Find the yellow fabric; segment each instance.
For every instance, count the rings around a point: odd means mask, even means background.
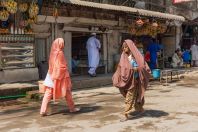
[[[144,98],[140,101],[138,101],[138,89],[140,86],[138,80],[135,84],[135,88],[131,89],[128,90],[126,94],[125,101],[125,109],[124,114],[128,114],[133,112],[136,111],[142,111],[143,109],[144,102]]]

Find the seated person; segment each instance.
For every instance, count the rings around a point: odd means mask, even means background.
[[[172,57],[172,67],[175,68],[179,68],[183,67],[183,63],[182,54],[180,50],[181,49],[177,49]]]
[[[77,68],[79,64],[79,60],[77,56],[75,54],[72,58],[72,72],[76,73],[74,72],[76,72],[76,68]]]

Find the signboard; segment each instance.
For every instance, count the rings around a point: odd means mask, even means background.
[[[173,4],[181,3],[186,2],[196,1],[194,0],[173,0]]]

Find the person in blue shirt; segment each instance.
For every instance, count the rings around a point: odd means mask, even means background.
[[[151,70],[158,68],[157,67],[157,51],[158,53],[161,49],[161,47],[156,41],[156,39],[152,38],[150,41],[150,42],[147,48],[147,52],[148,50],[150,54],[150,65],[149,65]]]
[[[72,72],[75,73],[76,73],[76,70],[79,64],[80,60],[79,60],[77,55],[74,55],[72,58]]]
[[[189,64],[190,62],[190,51],[186,49],[187,50],[184,50],[182,55],[183,61],[184,63]]]

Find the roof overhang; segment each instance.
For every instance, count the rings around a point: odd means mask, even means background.
[[[77,0],[59,0],[62,2],[75,5],[88,7],[101,9],[117,11],[129,13],[136,13],[143,16],[153,17],[157,17],[157,18],[173,20],[182,21],[182,22],[185,21],[185,18],[182,16],[175,15],[171,14],[158,12],[147,10],[135,8],[123,6],[114,5],[98,3],[85,1]]]

